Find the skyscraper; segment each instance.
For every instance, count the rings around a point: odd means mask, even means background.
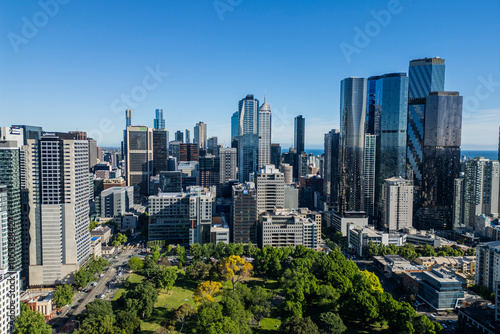
[[[234,143],[238,140],[239,126],[239,113],[237,110],[231,117],[231,147],[234,147],[233,144]]]
[[[194,144],[180,144],[179,153],[179,161],[199,161],[199,149],[198,145],[193,143]]]
[[[257,194],[254,183],[246,182],[246,183],[233,186],[233,203],[232,207],[233,239],[233,243],[250,243],[257,245],[257,222],[258,218],[257,209]]]
[[[149,191],[149,185],[150,177],[153,176],[153,129],[143,126],[131,126],[127,128],[127,171],[126,173],[128,186],[137,186],[137,190],[136,193],[142,195],[148,195]]]
[[[4,270],[9,268],[8,257],[8,200],[7,195],[8,197],[8,191],[7,186],[0,185],[0,270]]]
[[[258,115],[259,101],[250,94],[243,99],[239,101],[239,128],[238,151],[238,162],[239,178],[240,182],[248,181],[251,173],[257,171],[258,165]]]
[[[20,149],[23,142],[22,132],[17,135],[11,133],[11,128],[3,127],[1,133],[9,132],[10,136],[9,140],[0,141],[0,184],[7,187],[8,230],[8,242],[9,270],[22,270],[22,240],[21,205],[21,178],[20,173],[21,169],[20,158],[21,151]],[[12,137],[14,135],[19,138],[16,140]]]
[[[29,196],[29,281],[30,286],[52,285],[72,281],[72,273],[77,270],[86,262],[90,255],[89,212],[89,197],[90,193],[88,147],[88,141],[74,139],[74,135],[63,133],[45,133],[39,141],[33,140],[28,140],[28,153],[26,157],[26,180]]]
[[[445,60],[438,57],[432,58],[419,59],[410,61],[409,72],[408,118],[407,135],[407,164],[410,172],[413,176],[414,184],[418,190],[421,185],[422,181],[422,169],[424,145],[423,142],[425,134],[426,110],[425,100],[431,91],[444,91],[445,71]]]
[[[465,167],[463,204],[464,226],[470,228],[474,228],[476,217],[483,214],[491,216],[497,216],[499,212],[499,205],[500,169],[499,162],[479,157],[465,161]]]
[[[281,148],[280,144],[274,143],[272,143],[271,146],[271,164],[275,165],[276,168],[279,168],[281,164]]]
[[[186,143],[190,143],[191,141],[190,130],[188,129],[185,130]]]
[[[271,156],[271,108],[269,103],[267,103],[265,98],[263,105],[259,108],[258,117],[258,164],[259,168],[270,164]]]
[[[360,211],[364,210],[364,187],[363,180],[365,131],[367,83],[367,78],[362,78],[350,77],[341,81],[340,124],[340,178],[339,199],[340,201],[339,210],[342,214],[347,211]]]
[[[375,175],[376,180],[374,197],[376,200],[376,211],[380,211],[382,206],[382,187],[386,179],[394,177],[400,177],[404,178],[406,175],[406,156],[408,105],[408,78],[405,73],[393,73],[368,78],[367,87],[368,99],[366,133],[377,136],[377,145]],[[380,217],[380,213],[376,217]]]
[[[154,129],[160,130],[164,130],[165,128],[165,121],[163,115],[163,109],[156,109],[155,112],[156,116],[154,120]]]
[[[220,182],[225,183],[231,180],[237,180],[237,172],[236,168],[237,164],[237,148],[219,148],[220,168]]]
[[[325,135],[324,144],[324,192],[329,210],[333,209],[338,210],[339,173],[340,134],[338,129],[334,129]]]
[[[376,165],[377,159],[376,154],[377,140],[377,136],[372,134],[366,134],[365,137],[364,160],[364,210],[370,217],[374,217],[375,199],[375,192],[376,170]]]
[[[167,171],[168,169],[167,163],[168,157],[168,144],[167,131],[163,129],[154,129],[153,132],[153,175],[158,175],[162,171]]]
[[[206,125],[205,123],[200,121],[196,125],[194,129],[194,139],[193,143],[198,144],[201,149],[206,149],[207,143],[207,132]]]
[[[127,164],[126,155],[127,157],[127,128],[132,125],[132,111],[131,109],[127,109],[125,110],[126,122],[123,136],[122,147],[122,156],[125,161],[125,164]]]
[[[257,208],[259,212],[270,210],[277,208],[283,208],[285,203],[284,189],[285,185],[285,181],[284,174],[277,169],[272,165],[266,165],[256,173],[257,201]]]
[[[218,137],[211,137],[207,139],[207,153],[214,155],[218,155]]]
[[[413,226],[413,186],[411,181],[403,179],[400,177],[394,177],[385,180],[383,190],[384,194],[382,197],[384,198],[383,213],[383,226],[390,231],[396,231]]]
[[[420,228],[451,228],[452,222],[452,215],[451,211],[453,203],[454,181],[459,175],[460,169],[460,157],[462,110],[462,96],[457,92],[431,92],[425,103],[425,121],[423,143],[422,179],[420,208],[416,218]]]
[[[294,118],[294,146],[298,154],[305,152],[305,117],[304,119],[302,115],[300,115]]]
[[[177,132],[176,130],[175,137],[175,141],[177,141],[181,143],[184,143],[184,139],[183,132],[179,130]]]
[[[209,188],[215,186],[217,190],[217,195],[221,194],[220,179],[220,158],[211,154],[208,154],[199,158],[199,183],[201,187],[205,188]]]

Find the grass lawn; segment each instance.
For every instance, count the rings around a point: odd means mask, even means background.
[[[143,276],[133,273],[128,276],[126,280],[131,283],[134,284],[136,284],[142,281],[144,278]],[[118,300],[121,296],[122,294],[126,292],[126,289],[124,288],[120,288],[116,293],[113,298],[112,301],[114,301]]]
[[[142,321],[141,326],[141,331],[148,331],[152,332],[159,328],[164,321],[172,319],[172,311],[182,305],[186,303],[195,308],[195,304],[193,300],[193,292],[196,287],[196,283],[185,279],[181,276],[176,282],[173,289],[168,294],[165,288],[159,291],[158,300],[155,304],[155,307],[151,318],[147,321]],[[165,305],[169,305],[166,308]]]
[[[260,332],[262,333],[273,332],[277,331],[279,327],[281,324],[281,320],[279,320],[275,318],[265,318],[261,320],[260,325]]]
[[[365,328],[358,322],[346,322],[347,330],[343,333],[346,334],[362,334],[383,333],[390,333],[389,329],[387,328],[382,328],[379,323],[374,324],[367,328]]]

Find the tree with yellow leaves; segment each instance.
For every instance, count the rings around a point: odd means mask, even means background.
[[[372,272],[365,270],[360,272],[366,276],[370,284],[372,290],[382,293],[384,292],[384,291],[380,282],[379,278]]]
[[[197,288],[194,292],[194,296],[193,298],[196,304],[206,301],[213,302],[215,297],[221,293],[222,287],[221,282],[206,281],[199,284]]]
[[[235,285],[243,278],[250,276],[253,269],[252,263],[247,262],[239,256],[232,255],[227,258],[221,261],[219,268],[222,274],[226,279],[231,281],[233,286],[233,290],[235,289]]]

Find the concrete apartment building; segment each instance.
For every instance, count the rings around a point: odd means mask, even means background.
[[[318,249],[321,238],[321,217],[318,223],[315,213],[307,211],[300,211],[279,209],[262,212],[259,216],[259,234],[261,247],[268,245],[275,247],[293,246],[302,245],[311,249]]]
[[[48,286],[73,281],[72,273],[77,270],[90,258],[89,210],[90,187],[89,176],[89,157],[87,140],[75,140],[73,135],[65,133],[44,133],[40,140],[27,140],[28,145],[25,163],[26,174],[27,204],[29,211],[26,217],[29,222],[29,286]]]
[[[100,217],[120,217],[131,210],[134,205],[134,189],[132,185],[128,187],[116,187],[110,188],[101,192],[101,204],[100,208],[101,212]]]

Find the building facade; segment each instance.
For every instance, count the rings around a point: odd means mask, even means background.
[[[360,211],[364,210],[364,155],[365,133],[367,82],[366,78],[356,78],[352,77],[341,80],[340,109],[340,163],[339,212],[354,211]]]
[[[476,271],[475,284],[485,286],[493,292],[495,286],[495,282],[500,281],[500,241],[494,241],[492,242],[484,243],[477,245],[476,250]]]
[[[414,189],[412,181],[403,179],[400,177],[394,177],[385,180],[385,183],[383,189],[383,209],[382,213],[383,219],[383,227],[390,231],[397,231],[406,228],[411,228],[413,225],[413,193]]]
[[[265,101],[259,109],[258,114],[258,169],[271,163],[271,105]]]
[[[149,182],[152,175],[153,177],[153,129],[143,126],[129,126],[127,129],[127,146],[126,167],[127,186],[137,186],[137,193],[144,196],[149,194]]]
[[[101,217],[120,217],[133,208],[134,204],[134,190],[132,186],[127,187],[116,187],[110,188],[101,192]]]
[[[255,188],[255,184],[250,182],[233,186],[233,191],[232,195],[233,199],[232,212],[232,242],[237,243],[250,243],[257,245],[258,238],[257,229],[258,216],[257,212],[257,192]]]
[[[207,128],[205,123],[203,122],[198,122],[195,127],[194,130],[194,138],[193,143],[198,145],[200,149],[206,149],[207,147]]]
[[[73,281],[72,273],[86,263],[90,255],[89,212],[90,185],[89,176],[88,141],[80,140],[74,140],[74,135],[62,133],[45,133],[39,141],[28,140],[28,153],[26,157],[26,183],[29,195],[28,205],[30,210],[28,215],[29,223],[29,286],[52,285]]]
[[[258,117],[259,101],[250,94],[243,99],[239,101],[238,107],[239,113],[238,151],[238,162],[239,182],[245,182],[250,180],[250,174],[258,170]]]
[[[266,165],[256,174],[257,200],[257,208],[259,212],[271,210],[278,208],[283,208],[285,204],[284,188],[285,184],[284,174],[282,173],[272,165]]]

